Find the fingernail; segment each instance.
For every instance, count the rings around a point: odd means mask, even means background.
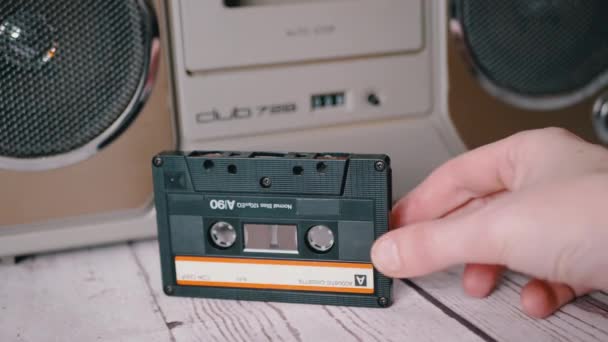
[[[383,273],[391,273],[399,271],[401,267],[399,254],[397,245],[391,238],[385,237],[377,241],[372,250],[372,261],[378,270]]]

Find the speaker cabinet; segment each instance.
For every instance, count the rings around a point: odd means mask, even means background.
[[[480,146],[523,130],[554,126],[563,127],[593,143],[605,143],[606,120],[604,115],[594,120],[592,114],[602,92],[608,85],[608,28],[605,23],[608,12],[608,3],[604,1],[519,1],[495,2],[464,0],[451,0],[448,47],[449,114],[459,134],[469,149]]]
[[[165,59],[162,52],[155,4],[140,0],[83,1],[1,0],[0,5],[0,183],[0,255],[16,255],[154,236],[156,230],[152,220],[149,224],[123,225],[119,224],[146,217],[153,217],[150,160],[159,150],[174,148],[175,140],[167,96],[168,83]]]

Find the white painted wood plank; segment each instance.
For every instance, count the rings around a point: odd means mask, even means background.
[[[518,275],[510,273],[506,275],[504,280],[498,290],[489,297],[484,299],[477,299],[469,297],[464,293],[461,287],[461,280],[462,268],[452,270],[413,280],[414,283],[457,313],[496,339],[503,341],[608,341],[608,316],[606,312],[595,306],[595,310],[581,307],[581,303],[589,304],[584,299],[564,307],[554,315],[546,319],[540,320],[530,318],[521,310],[520,301],[520,290],[526,279]]]
[[[569,305],[564,307],[560,310],[560,313],[580,321],[579,323],[585,323],[581,326],[586,326],[590,329],[589,333],[593,333],[593,330],[598,330],[604,333],[600,335],[607,340],[606,336],[608,336],[608,295],[602,292],[596,292],[586,296],[579,298]],[[519,274],[511,273],[507,275],[507,280],[521,288],[529,281],[529,279]]]
[[[484,334],[474,330],[475,326],[498,340],[512,340],[557,341],[561,340],[608,341],[608,296],[604,293],[596,293],[562,309],[558,314],[546,320],[531,320],[520,311],[518,290],[526,279],[512,274],[496,294],[485,300],[470,299],[462,293],[458,271],[415,280],[423,289],[469,321],[468,328],[452,317],[420,296],[417,292],[401,283],[396,284],[396,303],[388,310],[274,303],[227,301],[168,297],[161,293],[157,241],[148,241],[129,246],[123,245],[39,256],[15,265],[0,265],[0,341],[76,340],[133,341],[189,341],[193,340],[214,341],[298,341],[321,340],[359,341],[448,340],[479,341]]]
[[[114,246],[37,256],[14,265],[0,265],[0,341],[130,341],[134,340],[157,341],[166,341],[170,339],[170,332],[147,289],[144,280],[130,248],[126,245]]]
[[[154,295],[168,322],[176,326],[171,330],[177,341],[201,340],[206,341],[383,341],[478,341],[482,339],[455,320],[444,313],[400,281],[395,286],[396,302],[390,309],[370,309],[294,304],[253,302],[168,297],[162,291],[157,242],[140,242],[133,245],[135,252],[150,280]]]
[[[594,299],[598,305],[602,308],[602,312],[604,312],[608,314],[608,293],[604,292],[595,292],[590,295],[590,297]]]

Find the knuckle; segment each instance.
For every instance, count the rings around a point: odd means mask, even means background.
[[[524,157],[529,154],[531,150],[537,150],[539,146],[543,144],[542,141],[545,140],[546,133],[541,132],[537,130],[532,131],[523,131],[516,134],[512,136],[507,146],[507,159],[512,163],[516,164],[520,161],[525,159]]]
[[[575,135],[568,130],[564,128],[560,127],[548,127],[541,130],[541,132],[542,132],[548,136],[553,137],[558,137],[560,138],[567,137],[571,138],[575,136]]]
[[[479,222],[483,229],[479,229],[477,233],[478,242],[477,245],[485,251],[481,254],[487,256],[487,260],[484,261],[495,264],[502,264],[506,262],[510,259],[510,254],[513,250],[512,245],[513,239],[504,235],[505,231],[501,225],[497,222],[504,222],[504,220],[498,219],[499,220],[490,219],[488,214],[493,217],[500,217],[500,214],[492,211],[484,213],[487,215],[481,215]]]
[[[553,153],[556,148],[571,146],[573,142],[580,142],[582,139],[566,129],[559,127],[548,127],[542,129],[523,131],[514,135],[509,143],[507,147],[506,165],[504,169],[510,171],[515,184],[521,184],[531,168],[538,166],[539,157]]]
[[[561,127],[550,127],[545,130],[544,134],[546,135],[546,139],[551,142],[556,141],[554,142],[571,143],[576,142],[580,143],[585,141],[583,139],[571,131]]]
[[[523,147],[527,147],[546,146],[548,142],[559,140],[575,140],[579,141],[581,139],[576,135],[567,129],[560,127],[547,127],[540,129],[523,131],[518,133],[513,136],[516,141],[523,145]]]
[[[558,251],[556,256],[554,260],[553,266],[549,275],[550,280],[554,281],[563,282],[571,282],[575,277],[576,269],[575,265],[578,263],[576,261],[580,252],[578,247],[571,244],[567,244]]]
[[[406,246],[408,250],[404,251],[405,253],[401,255],[402,261],[406,268],[411,272],[419,274],[435,269],[440,264],[437,258],[437,254],[442,250],[440,245],[437,240],[437,237],[433,230],[425,224],[421,224],[409,229],[411,235]]]

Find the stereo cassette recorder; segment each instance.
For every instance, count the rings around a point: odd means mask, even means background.
[[[520,131],[551,126],[561,126],[590,141],[608,143],[608,0],[571,1],[379,0],[127,0],[88,1],[0,0],[0,237],[0,258],[98,244],[153,237],[157,234],[149,159],[162,150],[275,150],[334,151],[390,155],[394,176],[393,201],[403,196],[441,164],[464,151],[490,143]]]

